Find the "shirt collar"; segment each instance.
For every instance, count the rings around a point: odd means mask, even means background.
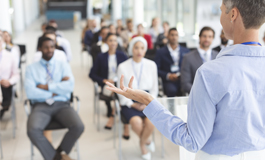
[[[202,49],[199,47],[198,46],[198,51],[203,58],[204,56],[204,54],[207,53],[207,55],[211,55],[212,51],[212,49],[211,48],[206,51]]]
[[[240,44],[236,44],[236,45],[229,46],[223,49],[217,56],[217,58],[219,58],[223,56],[236,56],[253,57],[265,57],[265,47],[255,46],[244,45]]]
[[[174,50],[172,49],[170,45],[171,44],[167,44],[167,46],[169,50],[170,53],[175,52],[179,52],[180,48],[178,44],[178,47]]]
[[[52,66],[55,62],[55,59],[53,54],[53,57],[48,61],[47,61],[42,58],[41,58],[40,62],[43,66],[44,65],[48,64]]]

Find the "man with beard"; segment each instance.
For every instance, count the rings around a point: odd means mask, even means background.
[[[192,51],[188,54],[184,55],[183,60],[181,67],[181,89],[184,94],[189,93],[190,93],[193,83],[197,69],[204,63],[205,63],[216,58],[218,52],[211,49],[210,47],[214,39],[215,33],[213,29],[209,27],[203,27],[199,35],[200,45],[197,50]]]
[[[214,48],[212,49],[214,50],[218,52],[219,52],[223,49],[227,47],[228,47],[228,40],[225,36],[223,29],[220,36],[221,40],[221,45]]]

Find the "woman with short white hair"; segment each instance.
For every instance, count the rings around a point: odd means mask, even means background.
[[[144,58],[147,48],[147,44],[146,40],[142,37],[136,37],[131,40],[129,47],[129,54],[133,57],[120,64],[118,68],[118,77],[121,77],[121,75],[124,75],[124,81],[127,85],[129,82],[131,77],[134,76],[135,80],[132,85],[135,88],[148,92],[152,95],[153,98],[156,98],[158,94],[158,83],[157,68],[156,64],[152,61]],[[151,140],[150,137],[154,129],[154,127],[150,120],[144,115],[142,111],[145,107],[145,105],[141,103],[134,101],[123,96],[119,95],[120,104],[122,105],[121,113],[129,124],[131,125],[133,131],[137,134],[140,139],[140,146],[142,154],[142,158],[146,160],[151,159],[151,153],[148,151],[154,152],[155,148],[154,149],[154,144]],[[120,84],[118,81],[118,87]]]

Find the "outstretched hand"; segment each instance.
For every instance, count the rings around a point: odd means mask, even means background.
[[[107,89],[111,91],[124,96],[128,98],[136,101],[143,104],[148,105],[154,98],[148,93],[144,91],[137,89],[133,89],[132,86],[134,78],[133,76],[132,76],[128,85],[128,87],[125,87],[124,84],[124,77],[122,74],[120,81],[120,89],[116,87],[112,84],[108,82],[106,84],[108,85]]]

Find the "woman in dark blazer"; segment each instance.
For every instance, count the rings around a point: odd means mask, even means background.
[[[127,56],[122,52],[121,51],[117,51],[118,42],[117,41],[117,36],[114,34],[109,33],[107,37],[106,38],[106,43],[108,44],[109,48],[108,52],[99,54],[97,57],[95,62],[90,72],[89,76],[93,81],[98,83],[102,88],[102,93],[105,97],[109,97],[112,95],[104,87],[106,82],[109,82],[114,84],[117,80],[118,79],[116,70],[117,70],[119,64],[127,60]],[[110,100],[105,100],[108,110],[107,116],[112,118],[113,114],[112,115],[112,110],[110,102]],[[111,124],[107,123],[109,124],[106,127],[106,129],[111,129]]]

